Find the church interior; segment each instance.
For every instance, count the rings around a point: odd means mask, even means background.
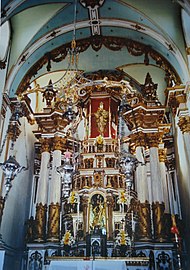
[[[54,0],[18,0],[14,1],[4,0],[1,3],[0,38],[0,226],[0,270],[106,270],[112,268],[116,270],[190,270],[190,99],[190,4],[189,0]]]

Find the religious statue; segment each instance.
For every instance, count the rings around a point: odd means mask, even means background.
[[[106,227],[106,219],[105,214],[104,197],[99,194],[97,194],[93,196],[91,201],[92,205],[91,203],[90,220],[90,227],[94,229],[101,229],[101,230]]]
[[[35,225],[36,221],[35,221],[33,216],[31,216],[30,219],[27,220],[25,224],[26,226],[26,232],[25,241],[28,243],[32,242],[34,240],[35,234]]]
[[[98,130],[100,134],[101,135],[103,136],[104,135],[104,131],[108,120],[109,112],[104,109],[103,106],[103,102],[100,102],[99,108],[98,109],[96,113],[94,113],[94,114],[96,118],[96,122],[98,129]]]

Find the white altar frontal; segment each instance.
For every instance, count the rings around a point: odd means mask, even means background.
[[[119,258],[95,259],[95,260],[91,258],[87,259],[69,258],[68,259],[62,258],[52,258],[51,256],[49,267],[45,268],[48,270],[60,270],[64,269],[71,270],[111,270],[109,269],[116,270],[148,270],[149,268],[149,258],[144,257],[138,258]]]

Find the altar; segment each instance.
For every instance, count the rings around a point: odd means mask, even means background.
[[[95,259],[95,260],[91,258],[87,259],[67,258],[69,259],[61,258],[52,258],[51,256],[50,260],[50,264],[48,270],[60,270],[64,269],[71,270],[111,270],[109,269],[118,270],[148,270],[149,268],[149,258],[144,257],[126,258],[107,258]]]

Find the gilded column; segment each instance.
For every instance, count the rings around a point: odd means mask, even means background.
[[[49,182],[49,199],[48,220],[48,232],[47,239],[50,241],[59,241],[60,231],[60,207],[61,187],[61,179],[60,174],[57,173],[56,168],[60,166],[61,164],[61,154],[63,139],[59,137],[55,137],[53,140],[53,151],[52,170],[52,174],[51,178]]]
[[[47,240],[55,242],[55,241],[59,241],[60,235],[60,203],[52,203],[49,205],[48,216],[48,231]]]
[[[106,198],[107,202],[107,206],[108,216],[107,223],[108,235],[108,239],[112,239],[113,237],[113,206],[114,202],[112,194],[108,194]]]
[[[154,231],[154,237],[156,241],[160,241],[161,242],[165,240],[166,236],[165,228],[164,224],[165,220],[164,209],[165,211],[164,203],[162,203],[156,202],[152,204],[153,215]]]
[[[148,201],[143,202],[145,203],[139,203],[139,212],[138,210],[139,216],[139,239],[142,240],[146,241],[151,239],[152,238],[151,233],[151,212],[150,205]]]
[[[34,239],[35,237],[34,241],[39,242],[44,242],[46,238],[46,224],[47,210],[47,206],[46,204],[38,203],[36,206],[36,214],[35,218],[36,222],[35,232]]]
[[[164,227],[165,217],[164,212],[165,208],[164,203],[163,184],[161,178],[161,174],[159,158],[158,149],[158,145],[162,143],[161,136],[162,135],[158,133],[152,134],[151,132],[149,141],[150,161],[151,185],[152,193],[152,211],[153,227],[154,239],[157,241],[162,242],[165,238],[164,231]]]
[[[42,139],[41,142],[41,163],[39,181],[38,189],[37,194],[36,216],[36,218],[35,241],[36,241],[40,242],[45,241],[46,233],[46,223],[47,207],[48,189],[48,185],[49,171],[48,167],[50,158],[50,154],[49,152],[50,148],[49,145],[50,143],[48,139]]]
[[[149,191],[148,180],[151,180],[147,177],[149,177],[147,173],[149,165],[149,162],[145,163],[144,148],[145,147],[139,146],[136,149],[136,155],[137,159],[142,163],[137,167],[137,173],[136,171],[137,179],[137,187],[138,199],[140,200],[139,205],[139,239],[143,241],[146,241],[151,239],[152,238],[151,231],[151,217],[150,200]]]
[[[82,199],[83,215],[83,225],[84,231],[84,235],[85,237],[87,232],[88,234],[88,223],[89,225],[88,218],[88,209],[89,201],[89,197],[84,195]]]
[[[164,236],[162,237],[169,239],[170,241],[170,227],[171,229],[170,223],[172,210],[170,206],[170,200],[174,201],[170,198],[170,194],[169,187],[166,176],[166,164],[165,164],[167,160],[167,149],[165,148],[161,148],[158,150],[159,152],[160,170],[161,172],[161,180],[164,188],[163,189],[164,201],[165,205],[164,222],[163,220],[164,232]]]
[[[138,196],[139,201],[138,204],[138,214],[139,218],[138,223],[138,238],[143,241],[151,240],[152,236],[151,219],[151,211],[150,202],[152,203],[151,181],[150,174],[150,166],[149,153],[148,151],[148,156],[144,156],[147,155],[147,150],[145,154],[145,148],[147,145],[147,137],[145,133],[140,132],[137,134],[133,134],[129,137],[131,137],[131,144],[134,145],[133,148],[136,148],[136,156],[139,162],[141,162],[137,168],[136,171],[136,188]]]

